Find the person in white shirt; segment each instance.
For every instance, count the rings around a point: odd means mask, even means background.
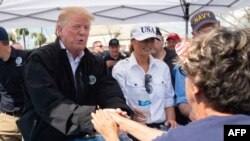
[[[112,76],[117,80],[119,84],[122,89],[123,93],[128,105],[134,111],[134,115],[132,119],[138,122],[148,125],[148,126],[160,129],[164,125],[170,127],[176,127],[177,125],[175,118],[174,106],[174,92],[171,80],[170,72],[168,67],[162,60],[155,59],[151,56],[151,52],[154,47],[154,39],[157,38],[156,33],[156,26],[147,25],[143,24],[144,25],[136,25],[131,31],[131,45],[134,50],[129,58],[123,60],[118,62],[114,67],[112,72]],[[149,111],[149,118],[145,119],[147,117],[139,105],[140,94],[143,90],[146,91],[149,96],[150,106]]]

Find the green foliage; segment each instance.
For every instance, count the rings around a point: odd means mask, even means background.
[[[29,35],[29,32],[27,28],[19,28],[15,30],[15,31],[17,35],[17,39],[21,39],[21,36],[23,38],[24,48],[25,50],[26,48],[26,43],[25,36]]]
[[[9,39],[12,43],[15,43],[17,40],[16,36],[13,32],[10,32],[8,33]]]
[[[39,32],[34,32],[34,34],[33,32],[31,36],[34,40],[34,45],[37,47],[41,47],[41,45],[45,43],[47,40],[44,34]]]

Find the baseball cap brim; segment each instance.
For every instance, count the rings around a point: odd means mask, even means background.
[[[132,38],[133,39],[135,39],[139,41],[142,41],[150,38],[154,38],[158,40],[162,40],[156,35],[150,34],[145,34],[147,35],[143,35]]]

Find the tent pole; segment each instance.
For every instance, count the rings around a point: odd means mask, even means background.
[[[188,36],[188,29],[189,15],[189,9],[190,3],[185,3],[185,14],[184,18],[186,26],[185,31],[185,35],[187,39]]]

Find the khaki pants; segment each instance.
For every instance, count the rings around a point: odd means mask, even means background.
[[[14,116],[6,115],[8,114],[2,113],[0,111],[0,141],[21,141],[22,139],[21,133],[20,132],[17,127],[16,122],[19,118]]]

